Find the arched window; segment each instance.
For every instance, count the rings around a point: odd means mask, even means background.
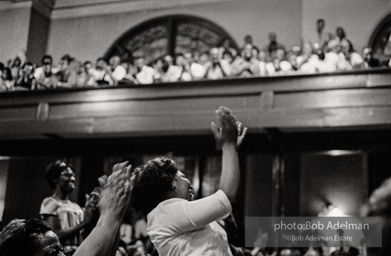
[[[238,48],[236,43],[228,33],[214,23],[198,17],[179,15],[158,18],[147,21],[131,29],[118,39],[110,48],[105,55],[107,59],[114,55],[120,56],[122,60],[129,60],[134,56],[143,55],[147,63],[149,63],[168,54],[173,56],[178,53],[192,52],[193,53],[201,53],[208,50],[213,47],[217,47],[222,45],[224,41],[228,40],[230,46],[236,49]]]
[[[382,20],[373,33],[370,39],[369,45],[373,50],[374,55],[379,59],[382,61],[386,61],[390,59],[391,57],[391,14],[389,14]]]

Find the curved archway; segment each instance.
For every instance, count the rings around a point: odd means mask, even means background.
[[[193,16],[183,15],[171,15],[152,19],[142,23],[132,28],[115,41],[104,56],[107,60],[112,56],[116,55],[120,56],[122,60],[131,60],[134,55],[144,55],[147,63],[155,60],[158,58],[168,54],[173,55],[186,52],[200,53],[214,47],[219,46],[227,39],[231,47],[238,49],[236,42],[232,38],[224,29],[212,22],[205,19]]]
[[[373,51],[377,58],[381,60],[386,60],[391,58],[391,13],[390,13],[382,20],[376,28],[371,37],[370,36],[369,44],[368,44],[373,50]]]

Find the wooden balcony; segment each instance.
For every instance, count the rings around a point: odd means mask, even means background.
[[[284,132],[321,131],[333,129],[341,130],[374,129],[389,129],[391,125],[391,69],[378,69],[351,72],[305,75],[293,75],[268,77],[237,78],[221,80],[157,84],[143,86],[137,85],[106,88],[57,90],[49,91],[24,91],[0,93],[0,140],[52,138],[102,138],[125,137],[129,138],[162,135],[201,135],[209,133],[210,121],[214,119],[214,110],[221,105],[231,108],[240,120],[248,126],[253,134],[260,133],[266,128],[276,128]]]

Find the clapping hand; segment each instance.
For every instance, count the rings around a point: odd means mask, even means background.
[[[213,122],[211,124],[211,128],[217,143],[217,145],[220,149],[224,144],[234,144],[238,148],[239,148],[245,136],[247,131],[246,127],[242,128],[242,123],[236,120],[235,116],[231,115],[231,110],[225,107],[220,107],[216,110],[217,120],[217,124]]]
[[[112,174],[108,177],[103,175],[99,180],[102,190],[101,195],[101,199],[99,203],[99,208],[102,215],[109,213],[118,218],[122,219],[123,215],[128,207],[133,187],[133,183],[131,179],[131,165],[128,165],[128,161],[114,165]]]

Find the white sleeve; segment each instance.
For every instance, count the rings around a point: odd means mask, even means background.
[[[179,210],[178,215],[185,217],[186,215],[186,220],[180,221],[176,223],[182,225],[178,227],[179,231],[185,232],[192,230],[197,229],[215,221],[219,220],[227,216],[231,213],[232,209],[231,203],[223,191],[219,190],[214,194],[210,196],[197,200],[193,201],[189,201],[184,204],[182,204],[183,208]],[[179,213],[184,210],[184,213]]]
[[[42,67],[38,67],[35,71],[34,74],[34,78],[37,80],[39,80],[41,77],[43,73],[43,69]]]
[[[227,216],[231,213],[232,209],[230,202],[225,194],[221,189],[214,194],[198,200],[192,201],[182,200],[162,206],[157,206],[158,210],[153,212],[148,215],[148,233],[151,237],[164,235],[168,236],[180,234],[201,228],[213,222],[221,219]]]

